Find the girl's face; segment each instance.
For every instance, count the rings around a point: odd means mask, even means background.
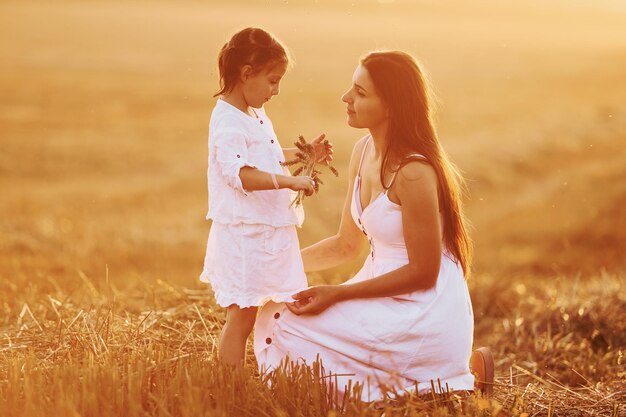
[[[242,72],[242,90],[246,103],[250,106],[256,108],[262,107],[264,103],[268,101],[274,96],[279,94],[279,88],[280,82],[287,69],[287,64],[281,63],[267,69],[256,72],[253,72],[251,67],[244,68]]]
[[[342,96],[342,100],[347,104],[347,122],[351,127],[362,128],[375,129],[387,122],[388,114],[387,109],[382,100],[376,93],[373,82],[365,66],[359,65],[354,73],[352,87]]]

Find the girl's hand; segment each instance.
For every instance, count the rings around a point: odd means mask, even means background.
[[[297,315],[304,315],[308,314],[315,315],[321,313],[329,307],[338,302],[343,298],[341,297],[343,288],[338,285],[324,285],[320,286],[311,287],[292,296],[296,301],[292,303],[286,303],[287,308],[293,313]]]
[[[325,140],[325,134],[321,134],[315,139],[311,143],[314,148],[316,157],[316,162],[321,164],[328,165],[333,159],[333,144]]]
[[[311,177],[307,176],[297,176],[291,177],[290,182],[289,188],[295,191],[304,191],[305,195],[308,196],[312,195],[314,192],[314,188],[315,182]]]

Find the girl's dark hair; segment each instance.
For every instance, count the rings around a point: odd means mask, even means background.
[[[256,72],[281,63],[288,64],[290,60],[287,50],[276,38],[266,31],[259,28],[250,27],[237,32],[221,49],[218,58],[218,63],[220,82],[220,89],[213,97],[220,95],[229,93],[234,88],[238,81],[240,74],[241,68],[246,65],[250,65],[253,69]]]
[[[383,176],[386,171],[398,169],[408,162],[407,156],[418,153],[424,156],[435,171],[438,179],[438,193],[440,210],[443,216],[443,244],[460,265],[468,277],[471,268],[472,258],[472,243],[467,230],[467,221],[463,213],[461,203],[461,193],[464,183],[463,177],[447,156],[439,141],[434,127],[432,110],[429,98],[427,80],[417,61],[409,54],[399,51],[370,52],[360,63],[366,68],[378,93],[389,110],[388,130],[386,137],[381,169],[381,182],[384,187]]]

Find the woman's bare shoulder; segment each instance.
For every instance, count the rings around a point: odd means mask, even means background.
[[[421,190],[423,191],[432,190],[436,191],[438,181],[435,169],[425,160],[417,158],[406,163],[399,168],[396,180],[398,193],[402,193],[404,191],[408,192]]]

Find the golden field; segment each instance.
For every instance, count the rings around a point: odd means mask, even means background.
[[[438,128],[443,145],[468,179],[466,206],[476,247],[475,273],[469,278],[476,318],[476,345],[490,345],[496,357],[498,387],[493,399],[471,398],[464,409],[408,396],[387,403],[386,416],[467,414],[472,415],[626,415],[626,78],[626,7],[619,0],[538,2],[480,0],[475,2],[393,1],[112,1],[0,2],[0,416],[21,416],[380,415],[384,412],[352,398],[331,399],[311,373],[301,369],[276,376],[270,388],[255,376],[252,357],[248,371],[231,374],[215,364],[215,341],[224,319],[207,288],[198,282],[209,226],[206,220],[206,131],[217,85],[216,52],[234,31],[252,25],[268,28],[288,45],[296,61],[267,109],[283,145],[324,131],[335,146],[335,165],[343,175],[327,181],[319,196],[305,201],[307,220],[299,234],[303,246],[335,232],[345,194],[347,165],[352,146],[365,132],[348,128],[340,95],[347,89],[360,56],[373,49],[403,49],[418,57],[429,73],[438,102]],[[341,268],[309,276],[312,283],[343,281],[358,269],[360,259]]]

